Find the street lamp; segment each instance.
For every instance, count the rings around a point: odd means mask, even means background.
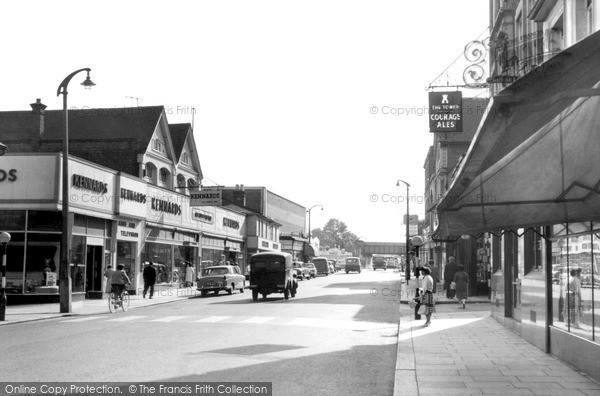
[[[6,152],[7,150],[8,152],[8,147],[4,144],[0,142],[0,156],[4,155]]]
[[[397,180],[397,186],[400,186],[400,183],[405,183],[407,191],[406,196],[406,242],[405,240],[406,246],[406,257],[405,274],[407,285],[410,278],[410,270],[409,247],[410,243],[409,234],[409,192],[410,184],[402,180]]]
[[[71,79],[77,74],[83,71],[87,71],[87,78],[81,83],[87,90],[95,85],[91,80],[89,74],[91,68],[83,68],[73,72],[66,77],[59,86],[57,92],[57,96],[63,94],[63,142],[62,165],[62,212],[60,264],[59,276],[60,308],[60,313],[67,313],[71,312],[71,281],[69,261],[69,255],[71,242],[69,235],[68,219],[69,211],[69,189],[68,156],[69,151],[68,136],[68,126],[67,87]]]
[[[6,264],[7,244],[11,239],[11,235],[6,232],[0,232],[0,243],[2,247],[2,281],[0,291],[0,321],[4,321],[5,319],[6,305],[7,301],[5,287],[6,289]]]
[[[313,206],[307,210],[308,216],[308,221],[309,219],[308,226],[308,239],[309,245],[311,242],[311,211],[316,207],[321,207],[321,210],[323,210],[323,205],[315,205]]]

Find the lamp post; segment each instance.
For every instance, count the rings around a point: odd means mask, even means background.
[[[77,74],[83,71],[87,71],[87,78],[81,83],[87,90],[95,85],[91,80],[89,74],[91,68],[82,68],[71,73],[60,84],[57,91],[57,96],[63,94],[63,142],[62,165],[62,207],[61,242],[59,275],[60,309],[60,313],[67,313],[71,312],[71,281],[69,261],[69,257],[71,241],[69,235],[68,219],[69,213],[69,187],[68,156],[69,151],[68,136],[68,126],[67,87],[71,79]]]
[[[323,210],[323,205],[318,204],[320,205],[315,205],[310,208],[307,210],[308,216],[308,239],[309,245],[311,242],[311,211],[316,207],[321,207],[321,210]]]
[[[410,219],[409,212],[409,192],[410,184],[405,181],[401,180],[397,180],[397,186],[400,186],[400,183],[404,183],[406,186],[406,217],[406,237],[405,241],[406,245],[406,254],[405,258],[406,262],[405,269],[405,274],[407,285],[410,278],[410,263],[409,248],[410,244],[409,233],[409,217]]]
[[[4,321],[5,319],[6,305],[7,301],[5,287],[6,289],[6,266],[7,244],[11,239],[11,235],[6,232],[0,232],[0,243],[2,247],[2,277],[0,293],[0,321]]]

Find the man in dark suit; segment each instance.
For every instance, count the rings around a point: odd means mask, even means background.
[[[144,299],[149,288],[150,291],[149,296],[150,299],[153,299],[154,287],[156,280],[156,271],[151,260],[148,265],[144,268],[143,273],[144,286],[143,295]]]

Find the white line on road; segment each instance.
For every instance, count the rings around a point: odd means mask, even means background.
[[[232,316],[212,316],[205,318],[195,321],[193,322],[196,323],[215,323],[229,318]]]
[[[239,323],[243,323],[260,324],[265,323],[271,320],[275,319],[275,317],[254,317],[247,319],[239,322]]]
[[[318,323],[318,319],[306,318],[297,318],[289,322],[285,323],[285,325],[296,326],[313,326]]]
[[[107,321],[112,322],[112,321],[116,322],[120,322],[131,321],[147,317],[145,316],[127,316],[125,317],[124,317],[112,319],[107,320]]]
[[[64,320],[60,322],[62,323],[71,323],[89,321],[103,318],[105,317],[101,317],[95,316],[97,317],[86,317],[74,319]]]
[[[190,317],[191,316],[168,316],[166,317],[160,318],[158,319],[150,320],[150,322],[171,322],[182,319]]]

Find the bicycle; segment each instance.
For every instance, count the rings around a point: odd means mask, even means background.
[[[127,290],[123,290],[118,296],[115,290],[111,291],[108,299],[108,303],[109,311],[113,313],[120,308],[126,312],[129,307],[130,301],[130,297]]]

